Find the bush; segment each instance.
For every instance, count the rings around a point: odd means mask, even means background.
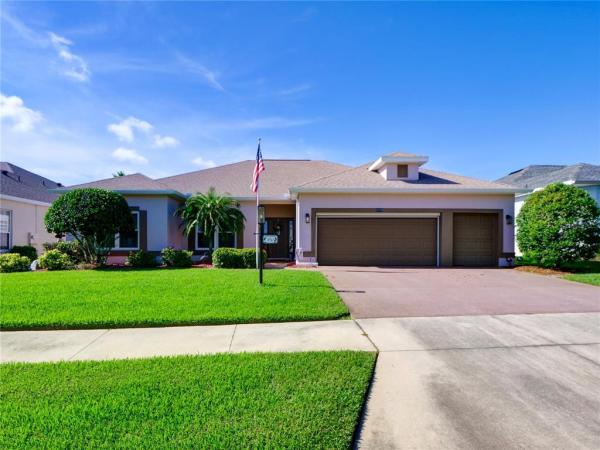
[[[73,263],[77,264],[85,261],[83,251],[80,244],[76,241],[60,241],[56,243],[55,249],[67,255]]]
[[[253,248],[237,249],[233,248],[221,247],[213,252],[212,259],[214,266],[220,268],[256,268],[256,250]],[[263,249],[263,265],[266,260],[267,256],[265,251]]]
[[[150,253],[146,251],[142,250],[137,250],[139,251],[130,252],[125,263],[133,267],[142,268],[147,268],[156,267],[158,264],[156,257]]]
[[[192,267],[192,256],[193,252],[185,250],[177,250],[170,247],[162,249],[161,253],[162,259],[165,265],[169,267],[181,268],[188,267]]]
[[[3,254],[0,254],[0,272],[17,272],[28,271],[31,263],[30,259],[26,256],[21,255],[18,253],[7,253]]]
[[[45,216],[45,224],[48,232],[58,235],[71,234],[81,245],[84,262],[102,264],[106,261],[109,251],[114,245],[115,234],[133,229],[134,225],[129,207],[126,200],[121,194],[103,189],[90,188],[75,189],[62,195],[52,203]]]
[[[11,253],[15,253],[25,257],[29,258],[30,262],[34,261],[37,257],[37,251],[35,247],[27,245],[23,246],[13,246],[11,250]]]
[[[40,256],[39,260],[39,264],[40,268],[50,270],[65,270],[73,268],[73,264],[68,255],[62,252],[57,249],[53,249],[46,252]]]
[[[531,194],[524,204],[517,218],[517,242],[526,259],[532,260],[534,264],[546,267],[557,267],[574,261],[592,259],[600,249],[600,208],[587,192],[572,185],[566,185],[559,182],[548,186],[544,189]]]

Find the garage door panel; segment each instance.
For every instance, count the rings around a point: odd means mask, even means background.
[[[453,264],[457,266],[497,266],[497,260],[498,226],[497,224],[498,218],[496,214],[454,213],[453,235]]]
[[[437,219],[423,218],[319,218],[317,230],[317,257],[320,265],[395,265],[418,266],[431,266],[436,264],[437,239]]]

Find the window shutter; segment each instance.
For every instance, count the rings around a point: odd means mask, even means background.
[[[140,228],[139,232],[140,238],[140,249],[147,250],[147,211],[143,210],[139,210],[139,224]]]

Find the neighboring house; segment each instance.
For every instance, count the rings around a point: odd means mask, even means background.
[[[402,153],[392,153],[362,166],[354,167],[323,161],[297,160],[265,160],[266,171],[260,177],[260,201],[266,208],[265,233],[279,235],[278,244],[265,246],[270,259],[295,260],[299,264],[344,265],[452,266],[504,266],[513,255],[514,243],[513,238],[514,194],[522,190],[506,185],[423,169],[428,157]],[[255,247],[256,198],[249,188],[255,161],[243,161],[236,163],[155,180],[140,174],[102,180],[66,188],[99,187],[122,193],[130,205],[137,226],[135,232],[117,238],[111,255],[113,261],[124,257],[131,250],[142,249],[158,253],[163,247],[187,248],[199,255],[208,251],[208,243],[201,229],[188,237],[183,236],[176,210],[190,194],[207,191],[211,187],[236,199],[247,220],[245,229],[236,235],[221,234],[215,237],[215,246]]]
[[[600,165],[595,165],[583,163],[572,165],[531,165],[522,169],[512,172],[506,176],[499,179],[496,182],[507,184],[526,190],[515,195],[515,216],[517,216],[521,208],[526,200],[534,191],[542,189],[552,183],[558,182],[568,184],[572,184],[588,192],[593,199],[600,205]],[[521,254],[515,240],[515,247],[517,256]]]
[[[42,243],[57,240],[55,236],[47,232],[44,225],[44,216],[52,201],[57,197],[56,193],[48,191],[49,189],[60,188],[61,184],[40,176],[8,162],[0,162],[0,252],[7,252],[15,245],[31,245],[35,247],[39,255],[43,250]]]

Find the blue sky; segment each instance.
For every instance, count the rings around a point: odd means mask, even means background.
[[[108,177],[116,170],[145,173],[156,178],[254,157],[257,137],[262,137],[264,158],[327,159],[355,166],[396,150],[429,155],[429,167],[491,180],[529,164],[600,162],[600,3],[123,3],[31,3],[1,2],[2,158],[67,184]]]

